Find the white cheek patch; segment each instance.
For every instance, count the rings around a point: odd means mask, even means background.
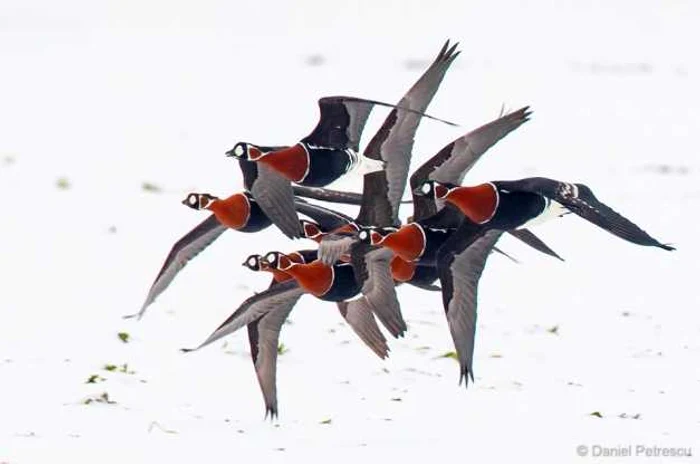
[[[266,255],[264,259],[271,265],[275,265],[276,261],[276,255],[273,253],[268,253],[270,254]]]
[[[244,150],[242,146],[243,145],[237,145],[234,149],[234,153],[235,155],[240,157],[241,156],[244,154]]]
[[[251,257],[248,261],[248,265],[251,267],[256,267],[257,265],[257,259],[255,257]]]
[[[189,204],[192,206],[197,206],[198,202],[197,196],[195,195],[191,195],[188,199]]]
[[[430,193],[431,189],[431,185],[427,183],[424,183],[422,187],[422,191],[425,195],[426,194]]]

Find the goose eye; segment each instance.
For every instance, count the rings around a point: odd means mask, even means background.
[[[431,184],[429,183],[424,183],[421,189],[424,194],[426,194],[430,193],[431,189]]]

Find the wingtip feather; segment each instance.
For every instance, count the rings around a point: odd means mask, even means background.
[[[276,407],[268,405],[267,407],[266,405],[266,410],[264,420],[270,419],[270,422],[274,422],[278,417],[278,411]]]
[[[148,302],[147,304],[143,306],[139,312],[133,314],[125,315],[122,316],[122,319],[136,319],[136,321],[141,321],[142,318],[145,313],[146,307],[148,306]]]

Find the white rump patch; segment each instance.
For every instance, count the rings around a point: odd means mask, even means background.
[[[362,174],[362,175],[374,172],[378,172],[384,170],[385,166],[385,161],[377,160],[366,157],[363,155],[359,155],[357,164],[355,170],[358,174]]]
[[[535,225],[541,224],[550,220],[558,218],[570,211],[561,204],[551,199],[545,198],[546,203],[544,209],[540,214],[519,227],[516,229],[528,228]]]

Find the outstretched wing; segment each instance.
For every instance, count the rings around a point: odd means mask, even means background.
[[[258,177],[258,163],[239,158],[239,165],[243,178],[245,190],[251,191],[253,185]],[[275,146],[273,147],[248,144],[255,147],[262,152],[265,153],[290,148],[286,146]]]
[[[301,294],[290,300],[285,304],[280,305],[251,323],[247,326],[252,358],[258,380],[264,399],[266,407],[266,418],[268,414],[274,419],[278,414],[276,387],[276,366],[278,354],[279,337],[282,326],[301,295]]]
[[[402,337],[407,329],[406,324],[402,316],[393,278],[391,273],[390,262],[393,257],[393,252],[387,248],[375,248],[363,243],[358,243],[352,248],[351,257],[356,280],[362,284],[362,294],[379,320],[394,337]]]
[[[339,149],[350,149],[357,152],[359,147],[360,138],[366,122],[371,111],[375,105],[394,108],[397,106],[377,101],[345,96],[322,97],[318,102],[320,113],[320,119],[311,134],[301,140],[301,142],[316,146]],[[423,117],[435,119],[450,125],[454,124],[422,113]]]
[[[361,193],[336,190],[318,187],[313,187],[298,185],[293,185],[293,191],[296,196],[333,203],[337,203],[353,205],[361,205],[363,196]],[[400,203],[405,204],[412,203],[412,200],[404,200]]]
[[[319,244],[318,253],[318,258],[323,263],[330,266],[336,263],[344,255],[351,252],[351,248],[359,241],[355,232],[348,232],[346,233],[334,233],[323,236]]]
[[[388,357],[389,348],[386,340],[384,336],[381,332],[374,318],[371,307],[364,297],[353,300],[340,302],[337,303],[339,311],[344,319],[363,342],[378,356],[382,359]]]
[[[338,203],[356,205],[360,205],[362,200],[362,194],[323,188],[319,187],[311,187],[299,185],[293,185],[294,194],[297,196],[333,203]]]
[[[256,320],[257,320],[274,310],[281,310],[282,306],[292,308],[304,292],[297,284],[295,280],[290,280],[271,287],[246,299],[208,338],[197,347],[193,349],[186,349],[182,351],[192,351],[197,350],[214,342],[234,332]]]
[[[358,216],[358,222],[363,225],[394,226],[399,223],[398,212],[407,181],[415,135],[421,119],[420,113],[425,112],[451,64],[460,52],[456,51],[457,44],[451,46],[447,40],[436,59],[398,103],[397,107],[409,109],[418,113],[397,109],[392,110],[365,150],[364,157],[384,161],[384,170],[365,174],[363,190],[365,200]]]
[[[517,181],[500,181],[499,186],[507,189],[511,184],[516,186],[513,190],[525,191],[540,194],[559,203],[577,215],[623,239],[636,244],[646,246],[654,246],[670,251],[676,249],[670,245],[661,243],[652,237],[638,226],[597,199],[589,187],[583,184],[574,184],[562,182],[546,178],[536,177]]]
[[[314,220],[324,232],[328,232],[349,224],[353,222],[352,218],[340,212],[322,206],[297,199],[296,204],[296,208],[298,212],[303,214]]]
[[[320,113],[320,118],[312,133],[305,137],[301,142],[317,146],[341,149],[351,149],[358,152],[361,135],[374,104],[370,101],[339,96],[321,98],[318,102]]]
[[[271,168],[261,162],[257,167],[258,175],[256,180],[253,184],[250,192],[263,211],[274,224],[289,238],[300,238],[302,233],[298,215],[295,210],[294,197],[291,182]]]
[[[184,268],[187,263],[212,243],[226,230],[226,226],[220,224],[216,217],[212,214],[174,244],[151,287],[144,303],[138,313],[124,317],[128,318],[135,317],[141,318],[150,304],[169,286],[179,272]]]
[[[528,229],[517,229],[508,231],[509,234],[522,241],[522,242],[543,253],[558,259],[564,261],[560,256],[538,237]]]
[[[470,230],[458,237],[459,229],[445,244],[439,253],[438,262],[438,269],[443,295],[443,303],[446,313],[449,327],[457,353],[460,366],[460,384],[464,378],[466,387],[470,376],[473,382],[473,356],[475,337],[477,313],[477,295],[478,283],[488,257],[503,232],[498,230],[490,230],[479,236]]]
[[[440,182],[454,184],[461,184],[465,175],[486,151],[511,132],[527,121],[531,113],[528,106],[501,117],[476,129],[453,141],[444,147],[435,155],[417,169],[410,178],[411,189],[417,189],[425,180],[434,180]],[[432,216],[440,209],[432,199],[413,194],[414,208],[414,220],[418,220]]]

